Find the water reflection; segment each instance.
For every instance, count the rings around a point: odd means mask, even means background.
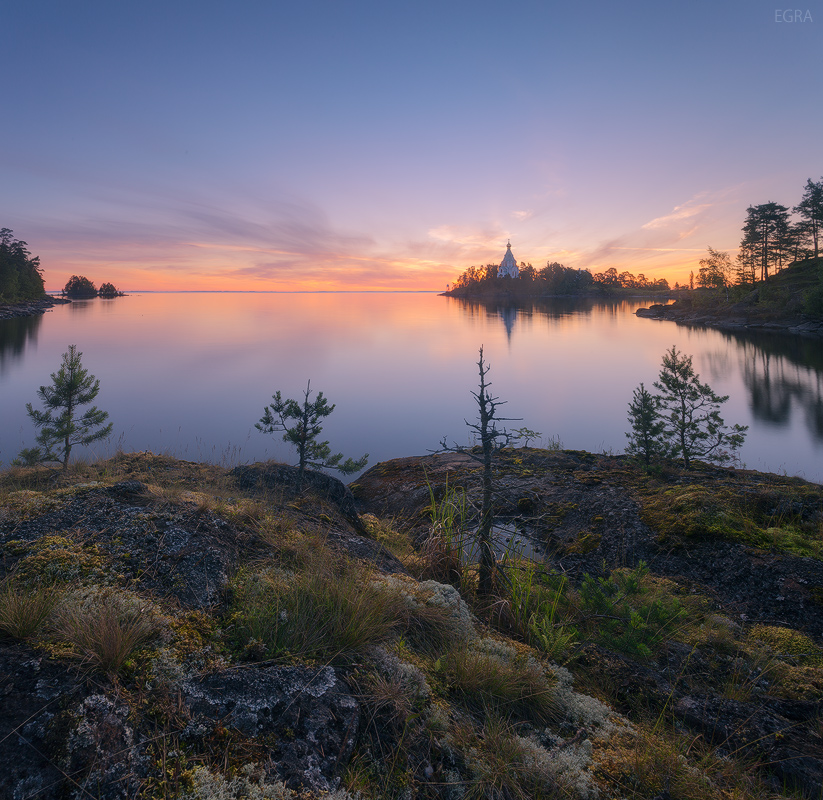
[[[554,298],[538,298],[527,301],[518,301],[507,298],[481,299],[451,298],[469,319],[493,321],[498,320],[503,323],[509,341],[518,322],[522,323],[537,317],[549,320],[557,320],[572,316],[591,316],[594,311],[612,317],[634,311],[640,304],[637,300],[608,300],[592,298],[558,297]]]
[[[711,383],[738,371],[748,394],[749,406],[755,419],[775,428],[790,427],[793,413],[802,412],[804,425],[814,441],[823,443],[823,348],[819,340],[762,331],[715,331],[730,346],[703,353],[702,358],[708,368],[703,378]],[[556,322],[573,317],[603,317],[610,319],[630,314],[646,302],[639,299],[617,300],[586,298],[548,298],[522,302],[505,299],[473,300],[457,298],[453,300],[467,318],[502,323],[509,343],[516,329],[526,327],[537,317]],[[651,338],[666,329],[648,327]],[[692,332],[705,329],[691,328]]]
[[[818,343],[775,336],[735,335],[638,318],[632,313],[649,299],[620,300],[556,298],[522,304],[457,300],[424,293],[212,294],[138,294],[108,302],[97,300],[62,306],[46,316],[0,322],[0,400],[4,424],[0,428],[0,463],[32,444],[35,432],[24,408],[58,365],[68,343],[76,343],[84,354],[84,365],[101,380],[100,407],[109,412],[125,449],[167,452],[191,459],[223,460],[225,453],[242,451],[236,460],[294,459],[292,451],[277,437],[263,437],[253,427],[275,389],[295,397],[309,380],[338,406],[323,431],[338,452],[371,454],[372,462],[426,452],[442,438],[466,442],[465,418],[471,418],[478,346],[484,345],[496,391],[508,402],[507,415],[572,449],[620,452],[625,448],[626,408],[639,381],[650,385],[658,376],[662,354],[673,344],[694,357],[696,370],[718,393],[731,396],[724,414],[728,421],[751,426],[741,456],[751,468],[787,472],[821,481],[823,441],[823,350]]]
[[[39,329],[43,319],[43,315],[39,314],[27,317],[16,318],[0,321],[0,376],[4,373],[13,362],[21,359],[28,342],[35,343]]]
[[[775,426],[784,427],[790,423],[793,407],[797,406],[803,412],[805,425],[815,440],[823,441],[823,349],[819,342],[799,337],[780,336],[760,333],[739,334],[725,333],[724,337],[734,341],[743,380],[749,392],[751,409],[755,418]]]

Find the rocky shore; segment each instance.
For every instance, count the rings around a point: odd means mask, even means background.
[[[32,316],[44,313],[55,306],[72,302],[64,298],[48,296],[39,299],[10,305],[0,305],[0,320]]]
[[[321,800],[505,798],[756,800],[821,796],[823,774],[823,487],[794,478],[697,464],[687,471],[670,464],[648,472],[624,457],[522,448],[502,451],[495,474],[498,522],[533,541],[543,560],[525,561],[511,548],[501,560],[493,601],[477,597],[474,569],[459,537],[472,537],[479,485],[477,464],[461,453],[413,457],[376,464],[349,486],[315,472],[297,494],[294,467],[270,463],[226,469],[144,453],[122,454],[98,464],[78,465],[65,479],[44,468],[11,468],[0,477],[0,796],[12,800],[172,800]]]
[[[797,335],[815,338],[823,338],[823,319],[816,319],[800,314],[790,314],[780,318],[762,318],[750,302],[740,303],[715,309],[695,307],[690,301],[680,299],[671,304],[656,304],[646,308],[640,308],[635,312],[637,316],[651,319],[673,321],[682,325],[710,327],[729,331],[756,330]]]

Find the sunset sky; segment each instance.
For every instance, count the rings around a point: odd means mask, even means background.
[[[794,206],[807,179],[823,176],[823,1],[788,11],[762,0],[691,2],[388,0],[238,0],[5,0],[2,15],[3,122],[0,126],[0,222],[42,259],[48,290],[57,290],[75,273],[128,290],[438,289],[469,266],[501,260],[509,236],[517,260],[543,267],[548,259],[597,271],[610,267],[681,282],[710,246],[735,252],[747,206],[772,201]]]

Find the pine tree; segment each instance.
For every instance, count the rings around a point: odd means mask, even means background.
[[[792,210],[800,215],[806,225],[805,229],[813,245],[813,254],[816,259],[820,250],[819,243],[821,231],[823,227],[823,177],[817,183],[808,178],[801,202]]]
[[[760,267],[760,280],[767,280],[770,268],[779,269],[785,257],[785,249],[789,246],[788,237],[788,208],[774,202],[769,202],[756,206],[750,206],[747,210],[747,217],[744,223],[743,232],[740,248],[755,257]]]
[[[692,357],[679,353],[674,345],[664,354],[659,380],[653,384],[662,394],[657,398],[665,424],[664,434],[671,456],[682,458],[684,466],[688,468],[693,457],[720,463],[734,460],[737,451],[744,441],[747,426],[734,425],[730,431],[719,414],[719,406],[728,400],[728,396],[719,396],[706,384],[701,383],[693,368]]]
[[[112,429],[111,423],[102,427],[109,415],[93,406],[78,417],[78,408],[92,402],[99,392],[99,380],[82,367],[82,353],[77,351],[76,345],[70,345],[68,351],[63,354],[60,369],[51,375],[52,385],[39,387],[38,394],[46,408],[45,412],[34,409],[31,403],[26,405],[27,412],[40,432],[36,440],[39,446],[21,451],[19,458],[26,463],[49,461],[61,461],[63,472],[67,469],[71,451],[75,445],[85,446],[109,435]]]
[[[298,469],[297,492],[301,491],[306,468],[310,467],[335,469],[345,474],[352,474],[364,468],[368,462],[368,453],[356,461],[350,458],[343,461],[343,453],[332,454],[328,441],[322,442],[317,440],[322,430],[321,421],[333,412],[335,405],[329,405],[321,390],[314,401],[310,401],[311,392],[309,380],[302,403],[292,399],[283,399],[279,390],[272,397],[274,402],[264,408],[264,415],[255,426],[260,432],[269,433],[284,431],[283,440],[292,444],[298,449]]]
[[[659,400],[646,389],[642,382],[634,391],[632,401],[629,405],[629,419],[631,426],[631,431],[626,433],[629,443],[626,448],[626,453],[631,456],[643,459],[646,465],[665,456],[668,451],[664,441],[664,435],[666,424],[659,413]]]

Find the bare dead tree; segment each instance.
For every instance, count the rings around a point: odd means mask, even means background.
[[[485,362],[481,344],[477,365],[479,372],[479,390],[470,392],[477,402],[478,415],[476,424],[465,420],[467,426],[479,436],[481,451],[478,455],[470,446],[448,445],[445,437],[441,440],[439,452],[461,452],[483,465],[482,490],[482,502],[477,539],[480,554],[478,591],[481,596],[490,596],[493,590],[496,560],[492,538],[494,481],[493,476],[493,464],[495,455],[512,441],[513,434],[496,426],[501,422],[514,421],[520,418],[507,418],[498,416],[498,408],[506,403],[490,393],[491,382],[486,379],[491,366]]]

